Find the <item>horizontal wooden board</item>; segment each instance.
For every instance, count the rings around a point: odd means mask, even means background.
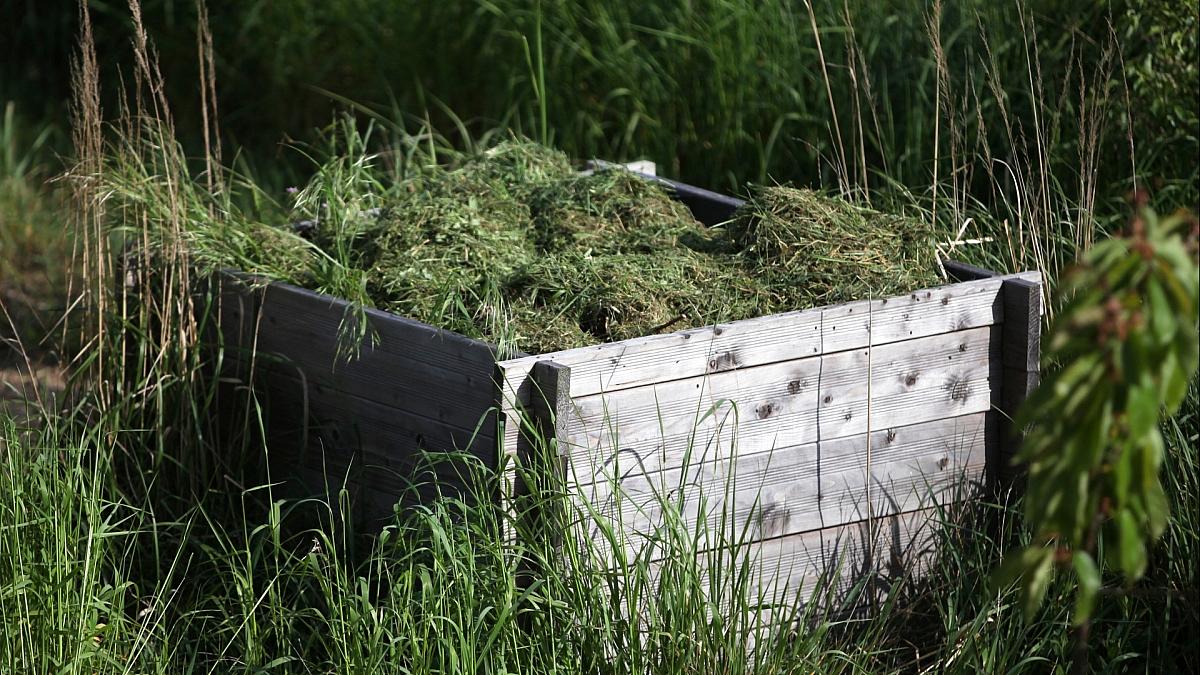
[[[871,515],[879,517],[961,499],[966,485],[983,483],[988,435],[987,412],[873,432],[869,453],[866,434],[747,455],[712,463],[692,465],[646,474],[633,467],[578,489],[579,499],[595,508],[595,517],[607,523],[606,528],[624,537],[628,552],[634,555],[663,527],[682,527],[685,532],[725,533],[735,538],[757,541],[860,521]],[[871,486],[866,485],[869,454]],[[593,524],[593,535],[599,531],[599,524]]]
[[[463,429],[374,401],[331,390],[306,387],[303,382],[294,378],[273,377],[269,379],[259,378],[256,388],[263,400],[269,402],[272,413],[293,427],[279,429],[297,439],[306,428],[310,433],[309,445],[320,443],[329,446],[353,446],[368,457],[376,455],[392,464],[406,460],[410,455],[419,451],[443,452],[467,449],[490,466],[495,466],[494,440],[496,435],[495,416],[484,410],[469,429]]]
[[[363,342],[357,357],[347,359],[339,349],[339,331],[350,307],[347,302],[282,284],[274,284],[245,291],[257,295],[256,342],[258,366],[273,375],[303,379],[313,390],[327,390],[379,403],[468,430],[496,400],[494,378],[495,356],[491,345],[378,310],[365,311],[376,343]]]
[[[638,388],[574,398],[568,428],[566,450],[574,477],[582,483],[616,461],[647,473],[689,462],[713,461],[735,454],[746,455],[867,432],[867,373],[871,373],[871,429],[876,430],[987,411],[992,402],[995,329],[985,327],[875,347],[678,380]]]
[[[867,401],[870,396],[871,428],[876,429],[984,411],[991,407],[999,380],[1000,331],[998,327],[984,327],[889,344],[873,349],[857,349],[822,357],[820,394],[820,438],[827,439],[867,432]],[[868,388],[867,371],[872,374]]]
[[[996,324],[1003,320],[1003,304],[997,301],[1003,280],[1015,278],[1041,280],[1038,272],[968,281],[891,298],[771,315],[747,320],[504,361],[499,364],[504,375],[503,397],[526,403],[530,394],[526,376],[535,361],[549,359],[572,368],[572,390],[575,397],[614,391],[708,373],[754,367],[780,361],[862,347],[868,344],[867,324],[873,319],[876,328],[869,342],[876,345]]]
[[[882,345],[928,336],[999,324],[1003,321],[1003,304],[1000,298],[1000,289],[1006,277],[996,277],[913,292],[906,296],[851,303],[825,308],[823,312],[823,353],[856,349],[869,345]]]
[[[928,508],[796,535],[751,543],[731,551],[719,549],[701,554],[704,578],[712,587],[714,571],[719,570],[727,576],[727,570],[738,567],[736,556],[741,553],[748,594],[762,606],[761,616],[766,625],[778,624],[780,615],[789,618],[791,605],[815,602],[823,613],[844,613],[862,607],[868,598],[883,599],[893,584],[903,579],[918,576],[936,561],[934,544],[940,509]],[[726,597],[718,604],[727,610],[732,598]]]
[[[658,598],[681,593],[690,598],[699,592],[708,603],[710,614],[721,613],[723,621],[735,630],[747,630],[753,640],[764,639],[774,630],[792,630],[807,617],[859,615],[875,601],[883,600],[897,583],[922,573],[936,563],[936,538],[939,514],[934,508],[764,541],[718,546],[701,552],[693,559],[673,557],[650,563],[651,587],[640,596],[639,615],[647,615]],[[681,582],[696,583],[697,587],[681,587]]]

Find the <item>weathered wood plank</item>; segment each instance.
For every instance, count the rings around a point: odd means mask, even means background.
[[[269,453],[280,477],[296,470],[308,476],[334,475],[338,481],[349,474],[352,491],[370,490],[389,495],[393,504],[403,496],[434,496],[438,493],[466,497],[479,467],[496,468],[495,440],[496,430],[494,415],[480,417],[475,428],[465,430],[380,403],[335,390],[308,388],[300,379],[274,376],[256,386],[266,416]],[[469,461],[451,461],[445,454],[461,452],[473,458]],[[381,513],[365,513],[369,520],[390,515],[391,503]]]
[[[866,432],[867,372],[871,371],[872,430],[876,430],[986,411],[992,406],[993,327],[985,327],[876,347],[868,364],[867,349],[748,368],[574,399],[568,430],[568,449],[573,475],[582,482],[619,458],[626,467],[636,460],[649,472],[690,462],[715,461],[735,451],[744,455]]]
[[[996,487],[1003,488],[1011,484],[1020,467],[1013,466],[1013,458],[1019,453],[1021,442],[1021,430],[1015,428],[1011,421],[1023,403],[1040,382],[1040,356],[1041,318],[1043,311],[1041,283],[1022,279],[1010,279],[1003,284],[1002,295],[1006,316],[1002,331],[1003,350],[1000,360],[1003,370],[1001,389],[1001,410],[1007,420],[1002,427],[1002,438],[992,459]]]
[[[1003,335],[1003,362],[1005,367],[1024,372],[1038,372],[1040,368],[1040,330],[1042,311],[1042,284],[1022,279],[1012,279],[1005,282],[1002,288],[1002,296],[1006,317]]]
[[[529,400],[528,371],[538,359],[550,359],[572,368],[574,396],[584,396],[714,372],[753,367],[806,356],[858,348],[868,345],[866,322],[873,315],[877,327],[870,343],[877,345],[1000,323],[1004,311],[997,299],[1004,279],[1040,279],[1040,273],[1032,272],[960,283],[886,299],[773,315],[729,323],[502,362],[504,398],[524,402]]]
[[[827,353],[856,349],[872,345],[878,346],[929,336],[993,325],[1003,321],[1002,305],[998,300],[1002,280],[990,278],[919,291],[900,297],[850,303],[825,309],[823,316],[822,352]],[[874,331],[869,330],[873,322]]]
[[[419,502],[440,494],[468,497],[478,491],[470,465],[496,466],[496,421],[484,418],[494,399],[494,354],[486,344],[372,309],[365,314],[379,342],[362,346],[359,357],[344,361],[337,338],[349,307],[344,301],[276,283],[267,285],[224,274],[220,276],[222,333],[226,350],[222,374],[251,386],[264,406],[270,468],[284,495],[324,497],[336,502],[338,489],[347,488],[354,517],[367,526],[389,518],[396,501]],[[475,459],[450,461],[439,454],[459,450]]]
[[[813,604],[812,616],[844,615],[868,606],[870,599],[881,600],[901,580],[918,576],[937,560],[934,546],[940,514],[936,507],[762,541],[730,543],[713,547],[698,554],[694,561],[665,559],[651,563],[651,575],[657,584],[678,584],[676,580],[698,577],[701,590],[727,621],[740,621],[762,629],[760,639],[772,630],[792,628],[793,622],[803,618],[806,605]],[[750,616],[733,617],[735,611],[748,612]]]
[[[871,423],[874,429],[988,410],[992,401],[992,365],[999,353],[998,331],[991,326],[885,345],[872,350],[858,349],[823,357],[820,393],[820,439],[833,438],[867,432],[867,398],[871,398]],[[871,373],[869,388],[867,375],[868,369]]]
[[[440,493],[469,498],[468,483],[474,481],[472,466],[496,467],[496,419],[487,412],[495,405],[494,354],[490,345],[377,310],[365,311],[376,344],[364,343],[356,357],[346,360],[339,343],[340,328],[351,306],[344,301],[281,284],[264,284],[231,275],[219,275],[222,329],[226,347],[222,376],[239,379],[255,390],[265,407],[269,459],[273,475],[287,480],[284,490],[295,496],[335,497],[344,483],[358,516],[365,525],[390,516],[393,504],[402,498],[415,503]],[[442,453],[461,451],[472,461],[436,459]]]
[[[339,351],[339,330],[351,306],[346,302],[282,284],[272,284],[264,288],[247,289],[247,293],[258,294],[257,305],[260,313],[256,343],[259,364],[277,374],[303,378],[311,387],[331,389],[391,406],[466,429],[472,428],[484,410],[493,405],[495,398],[493,376],[495,356],[491,345],[377,310],[365,311],[377,344],[363,343],[357,358],[346,359]]]
[[[598,482],[578,488],[578,497],[596,509],[596,517],[608,522],[612,530],[624,535],[630,555],[635,555],[648,537],[668,526],[681,526],[685,532],[725,533],[735,538],[756,541],[809,531],[922,508],[963,498],[965,485],[983,482],[989,426],[985,424],[989,412],[873,432],[869,482],[867,486],[868,452],[866,434],[785,448],[711,463],[691,465],[648,474],[636,472],[638,467],[620,467],[628,471],[602,476]]]
[[[265,404],[269,402],[277,438],[288,439],[288,445],[300,448],[322,445],[327,448],[348,447],[349,439],[356,439],[354,447],[366,447],[370,452],[401,457],[420,451],[436,452],[470,450],[485,464],[495,467],[494,447],[484,447],[483,443],[495,443],[495,416],[482,409],[470,428],[463,428],[343,391],[314,386],[299,378],[282,373],[259,371],[255,388]]]
[[[510,400],[500,402],[498,414],[501,440],[497,450],[499,466],[501,471],[501,500],[507,513],[512,514],[515,508],[510,502],[517,494],[517,471],[525,439],[521,430],[523,424],[528,423],[527,414],[519,403]]]
[[[934,546],[939,509],[935,507],[914,512],[902,513],[792,536],[756,542],[746,545],[747,589],[761,605],[763,625],[779,625],[781,618],[792,618],[788,606],[814,602],[821,613],[844,613],[864,607],[871,598],[884,599],[892,585],[904,579],[917,577],[934,562],[936,554]],[[704,566],[710,576],[721,558],[718,553],[701,556],[712,561]],[[731,598],[727,598],[720,605],[727,610]]]
[[[560,485],[565,476],[565,460],[561,453],[565,446],[567,414],[570,403],[571,369],[551,361],[539,361],[530,373],[536,390],[526,409],[528,417],[515,423],[522,424],[517,445],[516,461],[506,463],[503,468],[506,473],[504,484],[512,487],[513,491],[501,496],[512,523],[518,518],[526,518],[530,536],[555,539],[562,534],[556,529],[559,514],[551,513],[543,496]],[[532,501],[538,508],[525,508],[520,503],[525,497],[532,497]]]
[[[536,421],[538,434],[541,441],[553,445],[548,449],[561,456],[567,433],[567,423],[571,401],[571,369],[549,360],[538,361],[531,372],[535,390],[528,408]]]
[[[701,328],[552,353],[544,356],[573,368],[573,395],[580,396],[613,391],[704,373],[714,373],[820,353],[820,309],[763,317],[746,321]],[[529,399],[528,372],[539,356],[502,362],[505,373],[504,397],[523,402]]]

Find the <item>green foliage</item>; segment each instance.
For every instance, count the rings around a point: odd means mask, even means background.
[[[1167,0],[1127,0],[1124,19],[1118,26],[1125,50],[1126,74],[1132,98],[1129,109],[1121,108],[1120,112],[1131,116],[1137,137],[1149,151],[1144,160],[1149,162],[1151,175],[1161,180],[1190,179],[1193,184],[1191,196],[1194,200],[1198,168],[1194,159],[1200,151],[1200,74],[1200,8],[1196,3]]]
[[[1066,301],[1050,333],[1045,357],[1055,366],[1022,409],[1015,424],[1028,430],[1018,460],[1028,464],[1028,485],[1023,508],[1035,534],[1032,546],[1010,556],[998,572],[1002,583],[1021,578],[1022,603],[1028,617],[1038,608],[1056,568],[1073,567],[1078,583],[1074,622],[1080,626],[1090,618],[1101,583],[1099,560],[1131,585],[1144,575],[1152,548],[1169,524],[1169,502],[1159,476],[1166,451],[1158,420],[1175,414],[1184,400],[1198,361],[1197,315],[1200,293],[1196,259],[1197,222],[1182,212],[1163,218],[1145,207],[1132,220],[1128,234],[1098,243],[1066,278]]]
[[[562,0],[480,0],[464,2],[395,2],[391,0],[293,0],[210,3],[222,126],[232,141],[250,149],[252,161],[307,171],[309,167],[273,150],[281,137],[310,140],[313,130],[329,123],[330,93],[359,102],[398,121],[427,116],[441,129],[460,121],[476,131],[503,125],[582,157],[655,159],[669,174],[709,187],[736,191],[747,181],[781,180],[809,186],[836,184],[837,156],[869,163],[867,180],[913,184],[927,179],[933,147],[937,68],[926,29],[930,5],[924,0],[812,2],[815,32],[804,4],[782,0],[699,0],[691,2],[566,2]],[[1020,40],[1022,10],[1013,4],[972,0],[948,5],[942,21],[946,51],[958,62],[949,72],[959,97],[983,89],[987,58],[978,27],[988,27],[990,52],[1013,97],[1001,105],[1024,120],[1037,99],[1028,94],[1026,54]],[[0,61],[0,82],[25,87],[31,97],[66,100],[77,9],[70,2],[14,12],[20,18],[0,40],[13,53]],[[142,0],[145,26],[157,46],[181,130],[199,129],[193,2]],[[1104,42],[1106,6],[1089,0],[1060,0],[1035,7],[1045,24],[1056,26],[1037,45],[1047,73],[1067,72],[1073,46]],[[92,2],[104,78],[115,82],[129,41],[129,23],[123,3]],[[998,124],[989,124],[993,148],[1007,147]],[[828,62],[832,101],[826,96],[821,54]],[[834,134],[835,119],[842,129],[843,149]],[[186,138],[189,148],[201,147],[195,135]],[[853,139],[860,121],[864,138]],[[1071,40],[1073,30],[1087,39]]]

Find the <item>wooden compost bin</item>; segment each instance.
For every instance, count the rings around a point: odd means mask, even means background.
[[[817,577],[837,566],[846,582],[919,566],[929,547],[922,533],[938,507],[967,498],[973,488],[1000,482],[1017,443],[1007,424],[1011,414],[1038,380],[1041,280],[1036,272],[1003,276],[952,261],[945,266],[956,283],[895,297],[793,312],[570,350],[498,360],[493,345],[378,310],[365,312],[377,340],[349,362],[339,356],[339,327],[351,311],[346,301],[282,284],[248,285],[234,275],[222,278],[222,326],[230,361],[245,366],[253,359],[255,389],[264,406],[272,464],[298,494],[333,495],[346,483],[356,517],[367,524],[389,517],[429,450],[464,450],[492,469],[527,452],[520,416],[557,438],[558,454],[578,498],[612,521],[633,553],[661,523],[655,493],[677,495],[687,522],[711,524],[727,512],[749,548],[755,579],[775,597],[806,595]],[[678,195],[704,223],[728,217],[737,200],[676,184]],[[417,499],[462,491],[462,475],[444,462],[432,480],[425,474]],[[516,489],[510,475],[495,500],[501,505]]]

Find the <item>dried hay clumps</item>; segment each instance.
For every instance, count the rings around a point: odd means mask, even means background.
[[[681,237],[704,237],[703,226],[695,221],[687,207],[671,197],[658,185],[626,171],[606,170],[587,175],[578,175],[543,185],[532,194],[530,205],[534,218],[535,235],[539,249],[546,252],[557,252],[571,249],[604,253],[646,253],[676,247]]]
[[[921,260],[926,232],[919,223],[877,213],[807,190],[769,188],[760,190],[726,229],[704,227],[659,184],[618,169],[577,175],[564,155],[529,142],[511,141],[451,168],[431,167],[397,186],[379,220],[351,244],[365,273],[367,294],[382,308],[475,337],[541,353],[804,308],[844,300],[904,292],[933,281],[931,261]]]
[[[509,304],[514,316],[515,339],[526,349],[544,353],[568,344],[578,346],[625,339],[752,316],[756,309],[770,306],[768,293],[750,273],[731,259],[717,258],[679,246],[654,252],[593,256],[573,250],[539,258],[509,284]]]
[[[564,155],[531,143],[508,142],[452,168],[431,168],[401,185],[373,231],[357,245],[360,260],[370,263],[369,292],[381,307],[475,337],[551,350],[596,343],[615,335],[682,321],[674,307],[686,308],[696,303],[671,300],[680,293],[695,293],[698,282],[720,272],[716,269],[687,277],[682,270],[711,262],[694,255],[678,243],[683,234],[698,241],[707,235],[701,225],[660,186],[624,171],[605,171],[586,176],[577,175]],[[678,273],[657,277],[652,261],[630,256],[664,251]],[[608,292],[589,281],[609,273],[616,275]],[[644,300],[638,284],[645,280],[654,281],[654,299]]]
[[[931,228],[921,221],[879,212],[810,190],[785,187],[759,188],[728,228],[731,239],[754,263],[770,285],[799,306],[814,306],[903,293],[935,282]]]

